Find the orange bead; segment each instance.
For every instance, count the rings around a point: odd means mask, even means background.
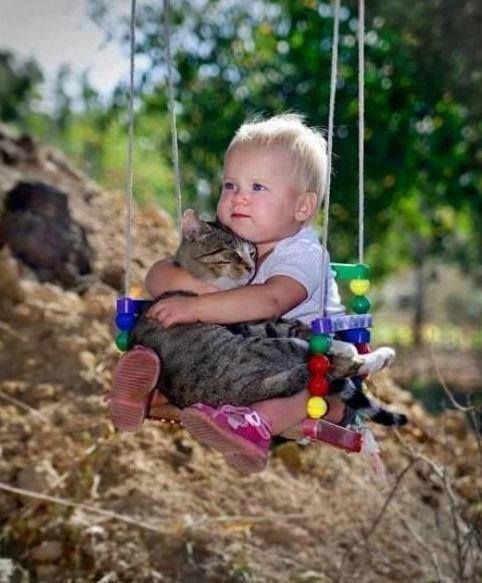
[[[307,366],[310,373],[314,375],[324,376],[327,372],[331,366],[329,359],[325,356],[321,354],[317,354],[315,355],[311,355],[308,360]]]
[[[322,397],[322,396],[326,395],[329,389],[329,384],[326,378],[321,376],[314,376],[309,379],[308,384],[308,390],[312,396],[318,396]]]

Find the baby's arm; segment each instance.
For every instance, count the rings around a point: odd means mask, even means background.
[[[168,258],[158,261],[150,268],[145,281],[145,286],[151,297],[156,298],[165,292],[178,290],[191,291],[198,294],[205,294],[220,291],[216,287],[212,285],[195,278],[182,268],[174,264],[171,258]]]
[[[280,275],[269,278],[264,284],[254,284],[231,290],[191,297],[171,297],[160,301],[153,305],[148,312],[149,317],[157,320],[165,326],[176,324],[198,322],[227,324],[232,323],[278,318],[306,299],[307,292],[304,286],[291,277]]]

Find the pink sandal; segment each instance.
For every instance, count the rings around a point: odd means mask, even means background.
[[[181,423],[198,441],[221,452],[225,457],[229,465],[245,473],[259,472],[265,470],[271,437],[271,429],[267,421],[260,416],[256,411],[247,407],[238,407],[226,405],[217,409],[201,403],[183,409],[181,416]]]
[[[109,405],[113,422],[116,428],[122,431],[134,432],[141,427],[148,414],[150,405],[161,368],[160,359],[152,349],[141,346],[136,346],[120,358],[115,371],[112,390],[108,397]]]

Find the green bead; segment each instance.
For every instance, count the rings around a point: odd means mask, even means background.
[[[365,296],[356,296],[351,299],[350,304],[351,309],[357,314],[364,314],[369,312],[371,305],[370,300]]]
[[[312,354],[325,354],[329,349],[331,347],[332,341],[331,337],[325,334],[315,334],[310,336],[309,341],[309,349]]]
[[[331,269],[335,272],[335,276],[337,280],[349,281],[355,279],[369,279],[371,269],[369,265],[365,264],[351,264],[331,263]]]
[[[116,335],[115,339],[115,343],[118,349],[122,351],[126,351],[129,350],[130,346],[130,336],[129,332],[125,331],[121,331]]]

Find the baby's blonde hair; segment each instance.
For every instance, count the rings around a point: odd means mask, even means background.
[[[328,170],[327,149],[326,141],[321,132],[306,125],[301,115],[290,113],[286,113],[263,120],[255,120],[246,122],[239,128],[231,142],[226,153],[227,156],[234,148],[241,145],[268,146],[278,146],[283,148],[291,154],[298,175],[306,192],[316,192],[318,209],[324,197]]]

